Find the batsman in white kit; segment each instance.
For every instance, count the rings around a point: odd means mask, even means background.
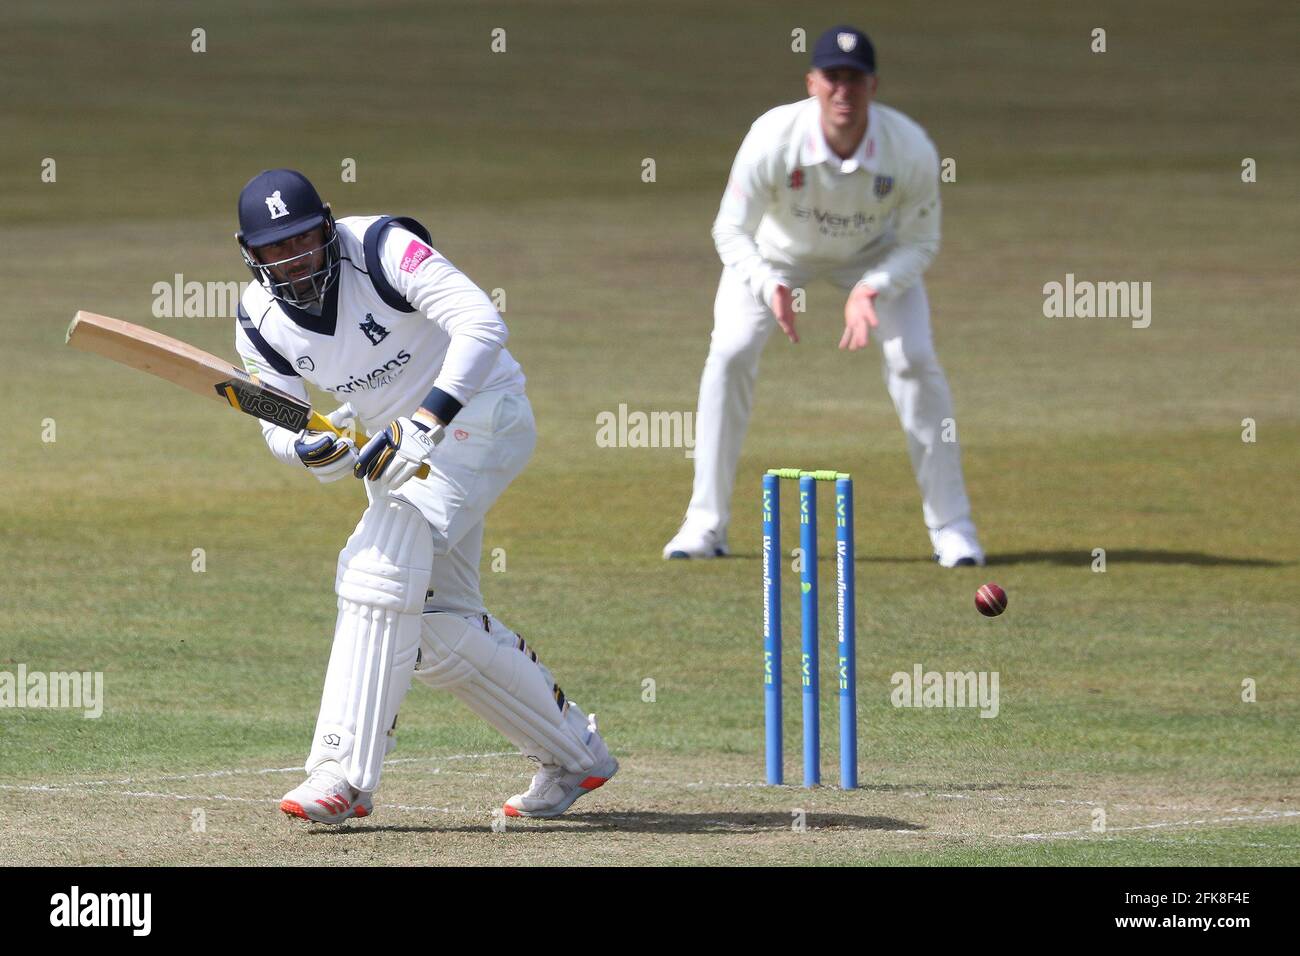
[[[413,678],[448,691],[540,765],[528,789],[504,802],[505,815],[554,817],[618,770],[594,720],[569,699],[523,639],[484,608],[478,574],[485,514],[530,458],[537,435],[521,368],[504,346],[508,331],[489,298],[434,248],[428,230],[408,217],[335,217],[309,181],[295,170],[261,172],[243,189],[239,201],[239,245],[254,278],[242,299],[235,338],[246,368],[266,383],[305,399],[307,381],[346,403],[328,417],[337,426],[351,420],[374,436],[363,448],[328,431],[295,433],[263,421],[263,435],[274,456],[327,482],[350,476],[363,480],[368,505],[337,561],[337,623],[304,783],[283,796],[281,811],[308,820],[331,824],[371,814],[383,760],[393,747],[396,717]]]
[[[792,292],[821,277],[848,291],[841,349],[855,351],[867,345],[871,328],[880,340],[885,381],[904,430],[935,558],[943,567],[984,564],[964,485],[958,444],[944,435],[953,413],[948,383],[934,351],[923,275],[941,244],[938,153],[922,128],[902,113],[873,101],[877,83],[874,49],[865,33],[847,25],[826,31],[815,44],[805,100],[775,108],[757,119],[739,149],[712,233],[724,267],[715,302],[715,322],[699,392],[693,494],[681,529],[664,548],[664,558],[704,558],[725,556],[732,495],[743,438],[749,422],[761,353],[774,326],[797,344]]]

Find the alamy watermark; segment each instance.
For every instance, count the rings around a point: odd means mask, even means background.
[[[79,885],[72,885],[68,893],[54,893],[50,899],[51,910],[49,920],[51,927],[129,927],[135,937],[148,936],[151,930],[152,895],[148,892],[97,893],[81,891]]]
[[[251,283],[247,281],[186,281],[183,274],[175,273],[171,282],[163,281],[155,282],[150,290],[153,296],[152,313],[155,318],[235,318],[244,291]]]
[[[1052,281],[1043,286],[1043,316],[1050,318],[1129,318],[1133,328],[1146,329],[1151,323],[1152,294],[1150,281],[1113,281],[1095,282],[1087,280],[1076,280],[1073,273],[1067,273],[1064,282]]]
[[[28,671],[26,664],[19,664],[16,673],[0,669],[0,708],[55,709],[81,709],[85,719],[98,719],[103,713],[103,672],[56,672]]]
[[[911,672],[898,671],[891,675],[891,701],[894,707],[931,708],[979,708],[981,718],[995,718],[1000,710],[999,690],[1000,674],[996,671],[983,671],[949,672],[925,671],[921,663],[916,663]]]
[[[695,444],[695,413],[691,411],[629,411],[627,403],[620,403],[617,411],[600,411],[596,417],[596,446],[603,448],[684,448],[684,458],[693,459]]]

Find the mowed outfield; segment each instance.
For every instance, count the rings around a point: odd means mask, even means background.
[[[0,50],[7,64],[0,155],[0,344],[9,427],[0,474],[0,671],[102,671],[106,698],[100,720],[70,710],[0,709],[0,863],[289,863],[1294,864],[1300,860],[1298,612],[1296,232],[1294,12],[1268,4],[1104,3],[1084,12],[959,3],[880,9],[864,24],[879,47],[881,99],[920,120],[958,173],[944,188],[945,246],[927,278],[939,351],[952,383],[971,494],[991,562],[983,572],[932,566],[902,436],[880,379],[878,352],[839,353],[840,299],[826,286],[811,287],[799,346],[771,340],[741,470],[730,561],[664,564],[658,556],[686,505],[692,466],[683,449],[599,447],[601,413],[693,410],[719,267],[708,232],[735,148],[757,114],[801,96],[805,55],[789,52],[791,29],[816,32],[846,15],[837,5],[623,3],[411,4],[223,5],[199,16],[167,2],[134,4],[128,20],[105,7],[13,1],[0,14]],[[624,769],[562,820],[493,827],[493,809],[527,783],[528,765],[450,697],[413,687],[372,818],[335,832],[282,820],[275,803],[299,779],[332,636],[334,559],[365,501],[354,481],[325,486],[270,459],[251,420],[62,345],[65,326],[79,307],[147,324],[223,355],[233,355],[230,318],[154,318],[155,282],[247,280],[232,238],[236,192],[260,168],[301,167],[342,215],[387,212],[422,218],[441,249],[484,288],[505,290],[512,351],[524,365],[541,433],[535,459],[489,517],[483,585],[490,609],[529,638],[570,695],[596,714]],[[861,790],[836,790],[835,708],[825,694],[825,788],[763,787],[758,476],[770,465],[837,467],[856,476]],[[1152,282],[1152,320],[1044,318],[1042,287],[1065,278]],[[923,669],[999,673],[1000,712],[892,707],[890,676]],[[787,780],[799,781],[796,680],[787,670]],[[1008,589],[1009,612],[983,620],[972,596],[985,579]],[[787,664],[794,659],[798,605],[787,573]],[[825,597],[823,675],[832,675],[832,601]],[[1096,26],[1107,29],[1107,53],[1088,50]],[[1240,181],[1245,157],[1257,162],[1258,182]],[[206,29],[207,53],[190,52],[196,27]],[[57,182],[40,181],[44,158],[57,161]],[[343,160],[356,160],[357,182],[339,181]]]

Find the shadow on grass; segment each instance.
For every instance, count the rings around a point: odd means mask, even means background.
[[[511,833],[586,832],[636,832],[672,834],[790,832],[794,821],[791,812],[698,812],[694,813],[598,811],[572,814],[552,820],[507,821],[506,830]],[[926,829],[922,825],[888,817],[809,811],[805,817],[808,831],[843,830],[920,831]],[[311,835],[355,836],[378,832],[407,833],[481,833],[491,829],[487,824],[448,826],[379,825],[374,827],[360,824],[337,828],[323,826],[310,828]]]

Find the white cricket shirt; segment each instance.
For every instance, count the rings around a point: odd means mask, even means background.
[[[869,106],[868,129],[855,155],[843,161],[830,150],[821,128],[819,102],[811,98],[770,110],[754,123],[739,149],[712,233],[722,262],[740,272],[755,295],[768,304],[783,265],[818,275],[856,265],[863,269],[860,281],[877,290],[882,299],[891,299],[915,283],[937,254],[940,242],[939,160],[935,147],[919,125],[898,111],[875,102]]]
[[[380,217],[345,217],[335,222],[340,239],[341,275],[327,294],[319,316],[282,304],[257,283],[249,284],[242,299],[235,343],[246,369],[264,382],[306,400],[308,381],[356,409],[358,423],[368,432],[378,431],[398,416],[410,416],[435,386],[464,406],[478,393],[501,390],[523,393],[525,380],[520,366],[505,348],[507,328],[486,294],[407,225],[421,228],[412,221],[395,220],[384,227]],[[301,464],[292,446],[297,434],[263,421],[263,434],[275,456],[288,463]]]

